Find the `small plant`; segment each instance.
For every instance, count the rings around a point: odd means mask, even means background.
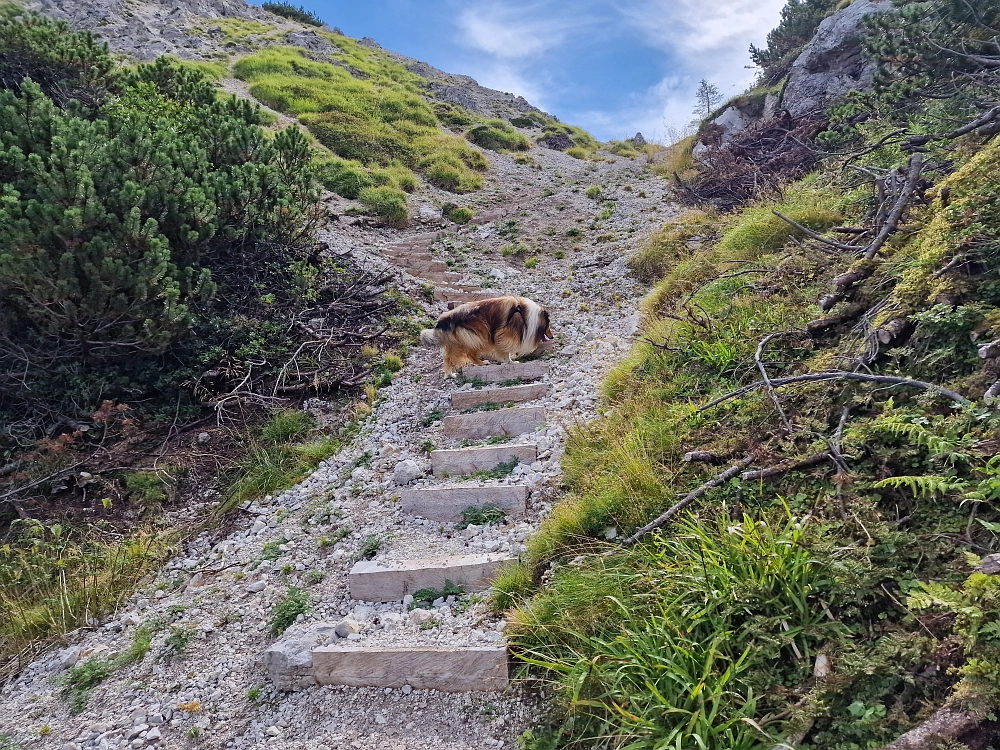
[[[256,702],[259,701],[262,695],[262,687],[253,687],[248,690],[247,695],[247,699],[252,702]]]
[[[306,573],[305,578],[307,585],[316,585],[322,582],[326,576],[325,572],[318,570],[311,570]]]
[[[39,737],[45,737],[51,733],[51,726],[46,724],[42,726],[39,730]]]
[[[565,232],[566,236],[575,238],[583,235],[585,230],[580,227],[573,227]]]
[[[565,258],[566,254],[563,250],[559,250],[554,253],[554,258],[560,260]]]
[[[536,255],[525,259],[525,267],[529,269],[535,269],[539,264],[539,259]]]
[[[436,408],[424,416],[421,420],[420,425],[424,428],[430,427],[434,422],[442,420],[444,416],[443,412],[440,408]]]
[[[187,735],[193,739],[197,739],[201,734],[201,728],[197,726],[193,726],[187,730]]]
[[[434,294],[435,288],[433,284],[427,283],[423,283],[420,288],[420,292],[422,297],[429,302],[433,302],[434,298]]]
[[[85,710],[91,693],[96,687],[115,671],[115,664],[111,659],[92,658],[69,669],[59,680],[62,685],[61,697],[67,702],[71,714],[76,715]]]
[[[598,199],[602,191],[600,186],[595,185],[588,188],[585,192],[586,196],[591,199]]]
[[[485,504],[481,506],[470,506],[461,511],[462,520],[458,528],[462,529],[471,525],[482,526],[502,523],[506,518],[506,513],[503,509],[491,504]]]
[[[383,364],[385,368],[394,373],[399,371],[403,366],[403,359],[396,354],[390,353],[383,356]]]
[[[192,627],[188,625],[176,625],[171,627],[170,631],[163,643],[163,657],[168,659],[174,656],[178,656],[184,653],[191,641],[196,636],[196,630]]]
[[[423,622],[419,625],[419,630],[424,631],[430,630],[435,628],[439,626],[440,622],[435,618],[432,618],[428,620]]]
[[[413,595],[413,603],[410,608],[418,608],[428,609],[432,607],[434,601],[452,596],[459,596],[464,593],[463,587],[454,583],[450,580],[446,580],[443,589],[439,590],[432,588],[425,588],[417,590]]]
[[[360,552],[361,559],[372,560],[379,552],[384,542],[383,538],[377,535],[368,535],[363,541]]]
[[[489,445],[496,445],[503,444],[509,442],[512,438],[511,436],[501,435],[495,435],[487,439],[486,444]]]
[[[519,221],[515,219],[509,219],[502,222],[497,230],[498,236],[504,239],[515,239],[518,235],[520,231]]]
[[[474,217],[474,211],[470,208],[450,203],[446,203],[442,208],[445,216],[455,223],[463,225],[468,223]]]
[[[290,586],[284,598],[273,606],[271,614],[271,625],[270,630],[273,635],[279,635],[295,622],[298,616],[307,612],[311,605],[311,599],[307,592],[296,587]]]
[[[275,561],[283,554],[279,547],[288,543],[288,539],[282,537],[281,539],[265,543],[262,548],[261,555],[261,559],[267,561]]]
[[[432,440],[427,439],[423,441],[420,445],[420,450],[426,453],[430,453],[435,450],[436,446]]]
[[[267,421],[260,429],[260,436],[263,441],[273,444],[279,444],[286,443],[306,435],[313,426],[314,422],[313,417],[307,412],[296,410],[283,410],[271,414]]]
[[[511,474],[519,463],[518,457],[513,457],[510,461],[498,463],[492,470],[484,470],[473,473],[470,477],[481,480],[498,479],[505,477]]]

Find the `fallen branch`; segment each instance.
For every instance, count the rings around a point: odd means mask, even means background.
[[[770,379],[763,364],[762,359],[764,348],[769,341],[776,337],[784,335],[792,332],[777,332],[766,335],[759,343],[755,353],[755,362],[762,376],[763,382],[776,409],[781,418],[786,430],[786,434],[790,435],[794,430],[786,414],[783,409]]]
[[[966,733],[976,728],[986,716],[987,711],[973,711],[945,705],[921,724],[902,735],[892,742],[883,746],[880,750],[932,750],[940,746],[945,740],[956,740]]]
[[[813,239],[838,249],[849,251],[856,251],[861,249],[857,246],[838,242],[825,237],[811,230],[776,210],[771,212],[778,217],[804,233],[809,237]]]
[[[970,405],[972,402],[954,391],[935,384],[901,377],[868,374],[835,370],[823,372],[772,379],[771,386],[778,387],[803,382],[814,382],[841,379],[880,383],[891,385],[904,385],[932,391],[964,405]],[[726,401],[765,385],[764,381],[757,381],[726,394],[698,408],[697,414]]]
[[[867,309],[862,305],[858,305],[838,315],[827,316],[808,322],[805,327],[807,333],[813,336],[821,334],[834,327],[850,321],[862,314]]]
[[[758,470],[743,472],[739,477],[744,480],[754,480],[763,479],[784,474],[788,472],[810,467],[832,459],[831,455],[827,452],[822,452],[797,461],[787,461],[771,467]]]
[[[915,153],[910,156],[907,180],[902,191],[876,237],[865,251],[864,257],[869,260],[875,257],[890,235],[897,227],[902,214],[912,197],[923,168],[923,156],[919,153]]]
[[[991,124],[1000,118],[1000,106],[996,106],[979,117],[960,127],[947,133],[916,135],[907,139],[902,146],[904,150],[921,147],[932,141],[941,140],[950,140],[962,136]]]
[[[682,510],[711,489],[724,483],[738,474],[754,461],[754,456],[747,456],[714,478],[706,482],[696,489],[686,495],[679,501],[665,512],[651,522],[641,528],[622,542],[622,546],[630,546],[643,536],[651,531],[664,525]]]
[[[689,463],[698,462],[706,462],[710,463],[715,461],[719,458],[712,452],[703,450],[698,450],[694,451],[691,451],[684,454],[682,460]]]

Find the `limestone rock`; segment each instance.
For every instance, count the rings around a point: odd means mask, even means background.
[[[395,484],[400,486],[408,484],[423,476],[423,472],[415,461],[411,459],[407,459],[398,463],[395,467],[393,474],[393,480]]]
[[[575,144],[568,134],[562,133],[552,133],[538,140],[539,144],[551,149],[560,151],[564,151],[575,146]]]
[[[315,647],[325,645],[336,639],[335,626],[328,623],[319,623],[306,628],[295,626],[286,631],[282,638],[270,646],[264,653],[263,660],[274,684],[279,690],[290,691],[304,689],[316,684],[313,674],[312,651]]]
[[[857,1],[826,18],[819,26],[816,32],[792,66],[781,104],[793,117],[800,117],[816,110],[820,110],[852,90],[867,91],[873,88],[876,64],[862,54],[862,38],[865,28],[863,20],[867,15],[889,11],[893,8],[892,0],[855,0]]]

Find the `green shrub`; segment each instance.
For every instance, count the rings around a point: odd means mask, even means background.
[[[530,140],[505,121],[498,119],[492,119],[483,124],[475,126],[468,131],[467,137],[474,143],[486,149],[497,151],[505,150],[520,151],[528,151],[531,146]]]
[[[316,26],[323,26],[324,22],[314,12],[306,10],[304,7],[297,7],[287,2],[265,2],[260,6],[265,10],[288,19],[309,25]]]
[[[405,193],[399,189],[387,186],[365,188],[359,192],[358,198],[368,209],[369,213],[384,219],[387,224],[397,227],[404,227],[410,222]]]
[[[602,190],[600,186],[590,186],[585,192],[585,195],[589,198],[596,200],[601,194]]]
[[[271,612],[270,631],[273,635],[279,635],[295,622],[296,618],[301,614],[308,612],[311,606],[311,597],[307,592],[296,587],[290,586],[284,598],[274,605]]]
[[[466,224],[474,217],[474,211],[470,208],[450,203],[446,203],[442,208],[444,215],[452,221],[458,224]]]
[[[585,149],[581,147],[573,147],[566,150],[566,154],[572,157],[577,159],[586,160],[590,156],[590,152]]]

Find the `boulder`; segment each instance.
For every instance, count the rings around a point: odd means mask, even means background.
[[[560,151],[564,151],[575,146],[575,144],[570,136],[564,133],[551,133],[538,140],[539,144],[551,149]]]
[[[328,623],[319,623],[306,627],[294,626],[284,633],[281,639],[273,644],[265,651],[263,659],[265,668],[267,669],[276,688],[285,691],[301,690],[316,684],[313,672],[312,651],[315,647],[326,645],[336,640],[336,625]]]
[[[423,476],[423,473],[418,464],[413,459],[407,459],[398,463],[395,467],[393,474],[393,481],[396,485],[400,486],[408,484]]]
[[[876,63],[862,54],[862,39],[865,28],[863,19],[868,15],[890,11],[893,7],[892,0],[858,0],[850,5],[834,13],[822,21],[814,35],[792,66],[780,106],[796,118],[824,108],[851,91],[868,91],[873,88]]]
[[[646,140],[641,133],[642,132],[637,132],[631,140],[633,144],[637,147],[642,147],[648,144]]]

